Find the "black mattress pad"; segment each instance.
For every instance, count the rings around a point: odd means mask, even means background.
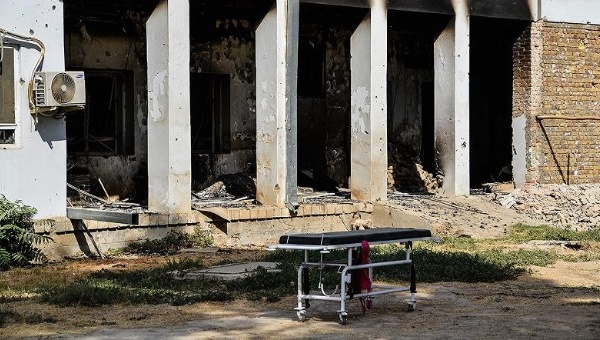
[[[402,228],[378,228],[371,229],[352,231],[301,234],[293,234],[280,236],[279,244],[312,245],[331,245],[354,244],[361,243],[363,239],[369,242],[381,242],[399,240],[419,239],[431,237],[431,231],[426,229]]]

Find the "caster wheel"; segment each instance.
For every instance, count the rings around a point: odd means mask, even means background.
[[[341,325],[346,325],[347,323],[347,314],[345,313],[340,313],[339,316]]]
[[[304,310],[299,310],[301,311],[297,311],[297,316],[299,321],[302,322],[306,321],[306,311]]]
[[[407,306],[407,310],[410,312],[415,311],[416,307],[416,303],[414,302],[410,303],[408,303]]]

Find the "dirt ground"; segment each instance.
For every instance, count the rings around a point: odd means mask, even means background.
[[[62,308],[29,300],[7,303],[3,306],[23,315],[39,314],[55,320],[55,323],[9,324],[0,330],[0,338],[46,338],[137,339],[172,338],[181,339],[237,339],[290,338],[345,339],[350,337],[373,339],[476,339],[480,338],[503,339],[537,338],[552,339],[600,339],[600,261],[574,263],[560,261],[548,267],[531,267],[531,273],[514,280],[495,283],[465,283],[447,282],[426,284],[417,282],[417,308],[413,313],[406,310],[407,294],[385,295],[374,300],[374,308],[363,315],[358,301],[350,301],[348,325],[339,325],[337,312],[339,305],[329,302],[312,301],[305,322],[298,322],[294,308],[296,304],[294,295],[275,303],[240,300],[224,303],[199,303],[182,306],[160,305],[122,305],[93,308]],[[510,225],[521,222],[532,224],[545,224],[540,220],[533,220],[489,201],[484,195],[466,198],[445,199],[414,197],[395,204],[401,209],[411,209],[432,223],[432,228],[438,235],[460,235],[478,238],[502,237]],[[38,275],[52,275],[53,271],[66,272],[75,279],[85,273],[102,269],[127,270],[157,266],[168,261],[167,257],[130,257],[114,259],[79,261],[52,265],[41,272],[21,270],[0,273],[0,280],[11,282],[18,280],[36,280]],[[209,265],[226,259],[235,262],[252,261],[260,258],[261,250],[231,250],[214,254],[201,254]]]
[[[575,263],[558,262],[550,267],[532,267],[532,273],[517,280],[494,283],[446,283],[418,284],[418,303],[416,312],[406,312],[406,294],[389,295],[375,299],[374,308],[363,315],[359,303],[350,301],[348,325],[343,326],[338,323],[337,311],[339,307],[336,303],[314,301],[308,312],[308,320],[303,323],[298,322],[294,311],[295,297],[288,297],[275,303],[240,300],[226,303],[200,303],[183,306],[157,305],[123,305],[94,308],[62,308],[30,301],[11,302],[4,306],[22,314],[39,314],[55,319],[56,323],[24,324],[12,324],[0,329],[0,338],[31,338],[146,339],[155,338],[210,339],[303,338],[326,339],[356,337],[377,339],[414,338],[438,339],[443,338],[494,338],[597,339],[600,335],[600,294],[598,288],[600,276],[600,261]],[[157,265],[167,258],[133,258],[79,262],[66,268],[76,276],[83,272],[109,268],[131,269]],[[257,253],[253,251],[228,253],[233,260],[252,260]]]

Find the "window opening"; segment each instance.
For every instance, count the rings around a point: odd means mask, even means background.
[[[1,47],[2,59],[0,62],[0,144],[15,144],[15,132],[16,128],[15,111],[15,89],[14,56],[14,49]]]
[[[191,91],[190,113],[192,152],[197,154],[216,153],[226,153],[230,151],[230,76],[226,74],[192,73],[190,76],[190,93]]]
[[[94,70],[86,69],[86,107],[69,115],[67,121],[68,151],[73,154],[111,155],[128,155],[133,154],[133,77],[131,71],[119,70]]]

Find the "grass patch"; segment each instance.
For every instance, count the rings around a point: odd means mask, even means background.
[[[24,323],[29,324],[52,323],[56,323],[59,321],[52,317],[45,316],[41,314],[37,313],[25,315],[21,315],[15,312],[10,309],[0,307],[0,328],[4,327],[7,323]]]
[[[559,258],[564,261],[569,262],[583,262],[600,261],[600,253],[594,253],[584,252],[584,253],[573,255],[560,255]]]
[[[522,266],[539,262],[531,260],[525,261],[527,254],[523,252],[504,252],[497,250],[472,253],[465,251],[450,251],[443,248],[449,245],[462,247],[467,244],[468,248],[476,249],[475,243],[459,241],[455,243],[450,240],[445,244],[413,248],[414,259],[417,270],[417,281],[424,282],[459,281],[464,282],[490,282],[514,279],[527,271]],[[378,267],[374,271],[376,279],[395,282],[408,281],[410,273],[408,266]],[[372,247],[371,258],[372,262],[390,261],[405,257],[405,248],[394,245]],[[295,252],[275,251],[265,258],[269,261],[280,261],[299,264],[303,257],[303,252]],[[344,261],[347,257],[346,251],[335,251],[326,255],[329,262],[337,260]],[[309,261],[319,261],[320,253],[309,254]],[[326,279],[335,282],[339,281],[339,276],[335,273]],[[310,276],[317,281],[316,274]]]
[[[20,316],[12,310],[1,307],[0,308],[0,328],[4,327],[6,324],[12,321],[13,322],[19,318]]]
[[[490,282],[514,279],[525,272],[525,269],[511,262],[510,255],[499,251],[475,253],[460,251],[439,250],[419,247],[413,250],[413,258],[417,272],[417,281],[426,282],[456,281],[463,282]],[[391,281],[408,281],[410,272],[408,266],[387,267],[377,268],[375,272],[376,279]],[[371,256],[374,262],[401,258],[405,256],[404,248],[399,248],[395,251],[389,251]]]
[[[111,304],[163,304],[180,305],[203,301],[227,301],[239,298],[251,300],[276,301],[282,297],[296,294],[297,266],[303,261],[304,253],[300,251],[279,251],[266,253],[263,260],[280,263],[281,273],[270,273],[261,268],[255,273],[247,277],[231,281],[215,279],[181,280],[173,272],[205,267],[202,260],[187,258],[169,262],[158,268],[130,271],[104,269],[69,282],[52,281],[37,290],[43,301],[62,306],[97,306]],[[413,250],[418,282],[456,281],[461,282],[491,282],[516,279],[520,275],[527,273],[527,266],[547,266],[564,257],[553,251],[541,250],[510,250],[501,248],[509,242],[502,242],[464,238],[445,238],[439,243],[418,243]],[[320,271],[314,267],[310,272],[311,289],[315,289],[319,281],[323,282],[327,293],[333,292],[339,283],[339,268],[334,266]],[[376,280],[406,283],[410,278],[410,268],[405,266],[374,268]],[[405,247],[396,245],[372,246],[371,261],[376,262],[405,258]],[[344,250],[337,250],[329,253],[309,252],[309,262],[317,262],[321,260],[346,262],[348,253]],[[540,239],[539,235],[549,235],[554,240],[554,229],[519,227],[516,232],[520,239]],[[600,256],[596,251],[589,256]]]
[[[26,315],[23,319],[24,322],[28,324],[52,323],[56,323],[59,321],[58,320],[52,317],[45,316],[41,314],[37,313],[33,313],[35,314]]]
[[[579,241],[600,242],[600,228],[596,227],[588,230],[578,231],[567,228],[560,228],[548,226],[529,226],[521,224],[518,224],[511,227],[507,238],[505,239],[518,243],[522,243],[534,240],[547,240],[570,241]]]
[[[210,232],[199,227],[195,227],[193,233],[189,233],[174,231],[170,231],[167,236],[161,239],[151,240],[147,240],[140,242],[133,242],[123,249],[123,252],[137,254],[154,254],[169,255],[177,253],[180,250],[186,248],[202,248],[212,245],[214,240]],[[112,250],[112,253],[119,254],[120,252]]]
[[[97,306],[123,303],[138,304],[162,304],[181,305],[203,301],[228,301],[238,298],[246,298],[252,300],[263,299],[269,301],[276,301],[282,296],[293,294],[295,290],[295,280],[289,281],[294,277],[296,272],[294,267],[282,265],[282,273],[278,274],[269,273],[261,267],[256,273],[247,277],[231,281],[214,279],[180,280],[174,278],[173,271],[200,267],[197,262],[188,260],[170,262],[160,268],[127,272],[121,271],[102,270],[94,273],[88,278],[80,280],[71,284],[55,286],[43,286],[39,291],[43,301],[62,306],[74,306],[78,305],[93,307]]]

